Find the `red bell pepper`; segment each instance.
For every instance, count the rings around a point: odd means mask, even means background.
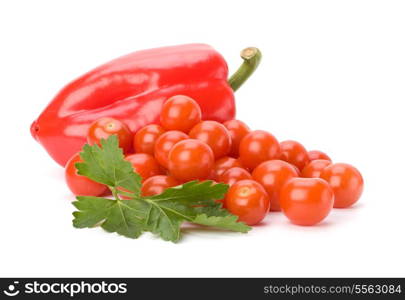
[[[80,150],[86,141],[87,129],[92,122],[101,117],[112,117],[125,122],[134,133],[140,128],[151,123],[158,123],[162,104],[171,96],[181,94],[192,97],[200,104],[204,119],[216,120],[221,122],[234,118],[235,114],[234,92],[251,75],[260,62],[261,54],[257,48],[247,48],[240,53],[245,62],[228,81],[228,67],[223,57],[210,46],[203,44],[188,44],[140,51],[121,57],[98,67],[78,78],[63,88],[54,98],[31,126],[31,132],[33,136],[47,151],[56,162],[63,166],[76,153]]]

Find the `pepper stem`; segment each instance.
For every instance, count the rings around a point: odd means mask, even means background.
[[[242,64],[236,72],[229,78],[228,82],[231,87],[233,91],[237,91],[240,87],[253,73],[256,69],[260,63],[262,55],[259,49],[254,47],[249,47],[241,51],[240,56],[244,60]]]

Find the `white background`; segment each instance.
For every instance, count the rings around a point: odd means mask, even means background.
[[[0,57],[1,135],[0,276],[405,276],[404,248],[405,208],[404,183],[405,152],[404,131],[405,69],[405,1],[397,1],[149,1],[14,1],[0,1]],[[237,93],[238,117],[255,129],[266,129],[281,139],[297,139],[309,148],[325,150],[335,161],[352,163],[360,169],[365,179],[365,191],[359,203],[350,209],[333,211],[327,220],[319,226],[305,228],[292,225],[281,214],[270,214],[264,223],[246,235],[202,230],[185,230],[184,238],[177,244],[166,242],[146,234],[136,241],[104,232],[100,229],[74,229],[71,224],[73,207],[70,203],[73,198],[63,181],[63,171],[30,136],[29,126],[58,90],[69,81],[86,71],[117,56],[140,49],[191,42],[203,42],[213,45],[226,57],[232,73],[240,63],[239,51],[246,46],[258,46],[263,52],[263,62],[255,75]]]

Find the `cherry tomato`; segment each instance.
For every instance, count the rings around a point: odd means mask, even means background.
[[[231,150],[229,154],[230,156],[237,157],[239,156],[239,146],[242,139],[242,138],[250,132],[250,128],[243,122],[238,120],[229,120],[223,123],[223,125],[227,128],[229,133],[231,137]]]
[[[151,124],[144,127],[137,131],[134,137],[133,143],[134,149],[136,153],[147,153],[153,155],[154,153],[154,146],[156,142],[160,135],[161,135],[166,131],[160,125],[152,124]]]
[[[290,164],[293,168],[294,166],[294,168],[296,171],[299,177],[301,177],[301,171],[298,169],[299,168],[294,165]]]
[[[164,175],[155,175],[143,181],[141,189],[141,192],[142,196],[151,196],[155,195],[160,194],[167,188],[179,185],[179,184],[173,177]],[[124,200],[128,200],[132,198],[122,194],[121,193],[120,198]],[[125,192],[130,192],[130,191],[122,187],[118,187],[118,190]]]
[[[253,179],[251,175],[246,169],[239,167],[232,167],[220,175],[219,180],[219,181],[227,184],[231,186],[237,182],[241,180],[248,179]]]
[[[327,160],[332,161],[330,157],[325,153],[321,151],[317,150],[311,150],[313,151],[308,151],[308,157],[309,161],[318,160],[322,159],[323,160]]]
[[[170,98],[164,103],[160,117],[160,121],[163,127],[167,130],[178,130],[187,133],[189,132],[191,128],[201,121],[201,110],[197,102],[191,98],[183,95],[178,95]]]
[[[120,121],[113,118],[105,117],[97,120],[90,125],[88,132],[87,138],[87,142],[91,145],[96,144],[100,145],[101,139],[106,139],[110,136],[114,134],[118,136],[119,146],[123,149],[124,153],[129,153],[132,149],[132,142],[133,136],[126,124]]]
[[[239,160],[231,157],[226,156],[216,160],[213,169],[213,176],[212,176],[214,180],[218,180],[223,173],[227,170],[234,167],[243,167]]]
[[[307,152],[304,146],[298,142],[290,140],[286,141],[284,141],[280,143],[280,159],[290,163],[296,166],[300,170],[302,170],[309,161]]]
[[[153,176],[162,174],[162,170],[155,158],[152,155],[144,153],[135,153],[137,154],[132,154],[125,157],[125,159],[129,161],[132,165],[134,172],[138,173],[142,178],[144,180],[148,179],[148,178]]]
[[[154,154],[156,159],[159,163],[161,165],[165,168],[168,169],[168,156],[170,151],[174,145],[178,142],[182,140],[188,139],[188,135],[180,131],[168,131],[164,133],[157,139],[157,140],[154,147]]]
[[[144,181],[141,190],[142,195],[145,196],[151,196],[163,193],[167,188],[173,187],[179,185],[179,184],[176,179],[170,176],[162,175],[156,175],[158,176],[154,176],[150,177]]]
[[[310,161],[303,169],[301,173],[301,177],[312,178],[320,178],[322,172],[326,167],[332,163],[331,161],[322,159],[318,159],[316,160]]]
[[[175,144],[170,151],[169,154],[168,162],[170,174],[180,181],[185,182],[198,179],[201,180],[208,178],[213,168],[214,162],[214,156],[210,147],[202,141],[193,139],[186,139]]]
[[[103,194],[109,189],[104,185],[91,180],[84,176],[78,175],[77,170],[75,164],[82,161],[80,157],[79,153],[77,153],[68,161],[65,167],[65,179],[68,186],[72,193],[76,195],[85,196],[99,196]]]
[[[228,210],[233,214],[239,217],[239,220],[249,225],[255,225],[262,221],[265,217],[269,209],[270,203],[269,197],[263,187],[258,183],[256,181],[247,179],[239,181],[232,185],[228,191],[225,200],[225,204]]]
[[[242,139],[240,145],[239,150],[240,156],[240,160],[244,166],[252,170],[261,163],[268,160],[275,159],[279,156],[279,144],[276,138],[271,134],[265,131],[260,130],[256,130],[249,133]]]
[[[213,152],[216,159],[224,156],[228,154],[231,148],[231,138],[228,131],[225,126],[218,122],[214,121],[203,121],[193,127],[189,133],[190,138],[199,140],[205,143],[210,146]]]
[[[309,226],[317,224],[327,217],[333,207],[334,197],[333,191],[329,185],[325,180],[317,178],[293,178],[284,185],[281,191],[280,198],[280,205],[283,212],[291,222],[298,225]]]
[[[363,190],[364,182],[363,178],[360,172],[353,166],[348,164],[340,163],[328,165],[321,173],[321,178],[325,179],[329,184],[333,190],[335,195],[334,208],[344,208],[348,207],[352,205],[358,201],[361,195]]]
[[[291,179],[299,176],[294,166],[284,161],[278,160],[271,160],[262,163],[254,169],[252,175],[253,179],[259,182],[265,189],[269,196],[270,202],[270,211],[280,211],[280,192],[283,186]]]

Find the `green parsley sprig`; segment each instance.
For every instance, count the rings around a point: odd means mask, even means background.
[[[80,155],[84,162],[76,163],[78,173],[100,183],[107,185],[111,190],[113,198],[82,196],[77,196],[73,204],[78,209],[73,214],[74,218],[73,225],[77,228],[90,228],[99,225],[108,232],[114,232],[130,238],[137,238],[144,232],[151,232],[168,241],[177,242],[181,236],[181,223],[187,222],[244,233],[248,232],[251,228],[238,220],[237,216],[231,214],[215,201],[224,197],[228,189],[228,185],[221,183],[217,184],[211,181],[198,182],[192,181],[179,186],[167,189],[159,195],[145,197],[141,195],[141,177],[134,172],[130,162],[125,160],[122,150],[119,146],[117,137],[114,135],[105,140],[101,140],[101,146],[85,144]],[[121,195],[131,198],[128,200],[122,200]]]

